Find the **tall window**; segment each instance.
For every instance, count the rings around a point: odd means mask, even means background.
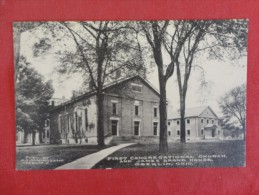
[[[180,121],[178,119],[177,124],[178,126],[180,122]]]
[[[190,130],[187,130],[187,135],[190,135]]]
[[[58,122],[59,132],[62,132],[62,120],[61,115],[59,115]]]
[[[75,131],[78,131],[78,117],[77,112],[74,113],[75,123]]]
[[[212,120],[212,124],[214,124],[214,120]]]
[[[190,124],[190,119],[187,119],[187,124]]]
[[[207,120],[207,125],[209,122],[209,120]]]
[[[170,122],[168,122],[168,126],[170,126]]]
[[[68,114],[66,115],[67,125],[67,132],[71,131],[70,130],[70,118]]]
[[[202,128],[201,130],[201,135],[205,134],[204,133],[204,130]]]
[[[111,121],[112,135],[117,135],[117,131],[118,121],[117,120],[113,120]]]
[[[157,109],[158,108],[154,107],[154,117],[157,117]]]
[[[180,134],[180,130],[177,130],[177,134],[179,137]]]
[[[157,136],[158,134],[158,122],[154,122],[153,125],[153,135]]]
[[[137,105],[135,105],[135,115],[138,116],[139,116],[139,106]]]
[[[203,119],[201,119],[201,123],[203,123]]]
[[[113,102],[112,105],[112,114],[115,115],[117,114],[117,103]]]
[[[140,122],[138,121],[134,121],[134,135],[135,135],[139,136],[139,132]]]
[[[82,125],[82,111],[80,110],[78,115],[77,116],[78,120],[77,118],[78,122],[78,130],[81,131]]]
[[[85,129],[88,130],[88,110],[86,109],[84,109],[85,123]]]

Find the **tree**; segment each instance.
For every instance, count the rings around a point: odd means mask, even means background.
[[[172,37],[173,41],[170,41],[171,44],[169,45],[167,40],[164,42],[166,50],[169,55],[171,59],[173,59],[176,66],[178,86],[180,99],[180,138],[182,143],[186,143],[185,119],[185,103],[188,86],[188,81],[191,73],[193,60],[199,44],[203,38],[206,30],[209,26],[211,22],[199,21],[173,21],[173,33]],[[184,68],[181,67],[181,61],[183,60]],[[175,51],[179,51],[177,52],[178,58],[175,57]],[[175,44],[176,46],[172,45]],[[181,47],[177,46],[180,45]]]
[[[228,125],[236,124],[237,126],[241,127],[245,135],[246,123],[246,86],[247,85],[243,84],[241,85],[236,87],[232,89],[223,96],[221,97],[219,101],[219,105],[221,109],[224,116],[225,121],[224,122]]]
[[[181,142],[186,143],[185,118],[185,104],[188,87],[188,83],[192,70],[195,58],[201,53],[208,52],[209,58],[216,59],[224,60],[223,57],[227,55],[227,57],[232,59],[239,58],[244,50],[246,49],[247,31],[247,22],[244,20],[225,20],[221,21],[213,20],[201,20],[185,21],[173,21],[173,32],[171,36],[174,41],[170,41],[171,44],[169,45],[167,40],[164,42],[166,50],[175,63],[177,72],[177,77],[180,100],[180,132]],[[178,50],[180,49],[178,58],[174,58],[174,52]],[[182,44],[182,47],[176,48],[178,43]],[[173,46],[172,43],[176,43],[176,46]],[[197,66],[201,68],[200,66],[196,65]]]
[[[138,36],[135,30],[131,28],[128,22],[119,22],[104,21],[100,22],[67,22],[47,23],[46,25],[48,30],[52,32],[57,38],[50,43],[46,40],[42,40],[39,44],[35,45],[34,51],[35,55],[42,54],[41,48],[45,52],[50,48],[44,49],[44,45],[49,44],[53,47],[58,46],[60,50],[55,52],[59,57],[61,63],[59,67],[59,72],[62,74],[66,74],[81,73],[84,77],[84,82],[90,84],[89,87],[96,91],[97,115],[97,139],[99,147],[105,145],[104,141],[103,112],[103,103],[104,99],[103,90],[105,84],[114,79],[113,76],[115,72],[119,70],[125,73],[125,76],[130,76],[134,74],[141,74],[141,71],[145,70],[144,65],[144,61],[142,57],[142,51],[137,39]],[[73,50],[65,44],[65,39],[68,38],[73,44]],[[59,45],[60,42],[64,42],[63,49]],[[62,41],[60,37],[64,38]]]
[[[159,108],[160,114],[160,134],[159,151],[164,152],[168,151],[167,138],[167,113],[166,86],[167,82],[169,78],[173,75],[175,66],[178,65],[179,60],[182,49],[186,41],[191,35],[194,29],[195,29],[195,25],[190,22],[191,25],[187,29],[185,23],[184,25],[178,21],[174,22],[164,21],[152,21],[148,22],[140,22],[142,32],[143,32],[148,42],[152,49],[154,59],[158,69],[159,84],[160,90],[160,104]],[[165,57],[165,53],[169,54],[170,59],[170,63],[166,66],[163,62]],[[185,136],[185,133],[182,133],[182,136]],[[179,74],[179,70],[177,73]]]
[[[37,22],[29,22],[23,23],[19,22],[15,22],[14,24],[13,22],[13,26],[14,46],[14,60],[15,68],[18,68],[20,55],[20,45],[21,33],[28,31],[41,25],[41,23]],[[16,72],[15,74],[15,79],[16,77]]]
[[[33,144],[34,146],[35,134],[35,130],[38,129],[40,133],[40,140],[42,143],[41,136],[45,122],[48,116],[48,109],[49,101],[52,96],[54,92],[51,81],[44,82],[42,76],[33,68],[31,66],[26,60],[23,56],[21,56],[19,65],[17,70],[16,85],[16,125],[18,130],[23,130],[25,133],[25,137],[29,134],[33,134]]]
[[[153,55],[158,71],[159,85],[160,93],[159,114],[160,112],[160,126],[159,147],[159,151],[162,152],[168,152],[167,133],[167,104],[166,87],[167,81],[173,74],[174,70],[174,66],[173,59],[166,69],[164,62],[163,49],[163,42],[165,38],[167,29],[168,27],[169,21],[160,21],[162,22],[156,21],[152,21],[148,22],[140,22],[140,28],[146,38],[146,39],[152,50]]]

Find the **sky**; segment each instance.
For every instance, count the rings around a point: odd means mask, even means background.
[[[209,60],[204,56],[194,59],[194,65],[198,65],[202,67],[204,71],[205,81],[208,83],[207,88],[201,88],[201,70],[197,68],[193,69],[189,81],[186,102],[186,108],[209,105],[220,117],[221,113],[218,104],[219,98],[233,88],[246,82],[247,70],[247,58],[243,56],[240,60],[230,61],[226,59],[223,61],[213,60]],[[24,32],[21,36],[21,43],[20,54],[26,57],[28,62],[30,62],[33,67],[48,80],[52,80],[55,92],[53,97],[58,98],[66,97],[66,99],[70,99],[73,90],[79,90],[83,79],[80,74],[74,75],[69,77],[65,76],[60,76],[54,69],[60,64],[54,54],[48,54],[42,57],[33,57],[32,52],[32,47],[41,35],[36,36],[30,32]],[[179,109],[179,96],[176,71],[168,81],[167,86],[167,99],[169,100],[170,110],[175,110]],[[148,81],[154,85],[159,90],[158,76],[156,67],[155,66],[147,77]],[[168,59],[165,58],[165,63],[168,63]]]

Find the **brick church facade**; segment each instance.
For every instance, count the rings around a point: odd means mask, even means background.
[[[147,137],[158,140],[159,132],[159,93],[148,81],[139,76],[135,76],[129,78],[121,79],[104,87],[104,99],[103,103],[104,109],[104,132],[106,144],[107,143],[117,139],[126,140],[136,140],[142,137]],[[97,116],[96,93],[93,91],[80,95],[58,105],[53,104],[50,113],[50,143],[97,143]]]

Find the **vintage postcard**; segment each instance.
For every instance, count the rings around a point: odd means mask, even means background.
[[[237,167],[245,167],[246,123],[246,90],[248,19],[232,19],[230,20],[188,20],[142,21],[117,21],[17,22],[13,22],[15,78],[16,118],[16,170],[79,169],[156,168]]]

